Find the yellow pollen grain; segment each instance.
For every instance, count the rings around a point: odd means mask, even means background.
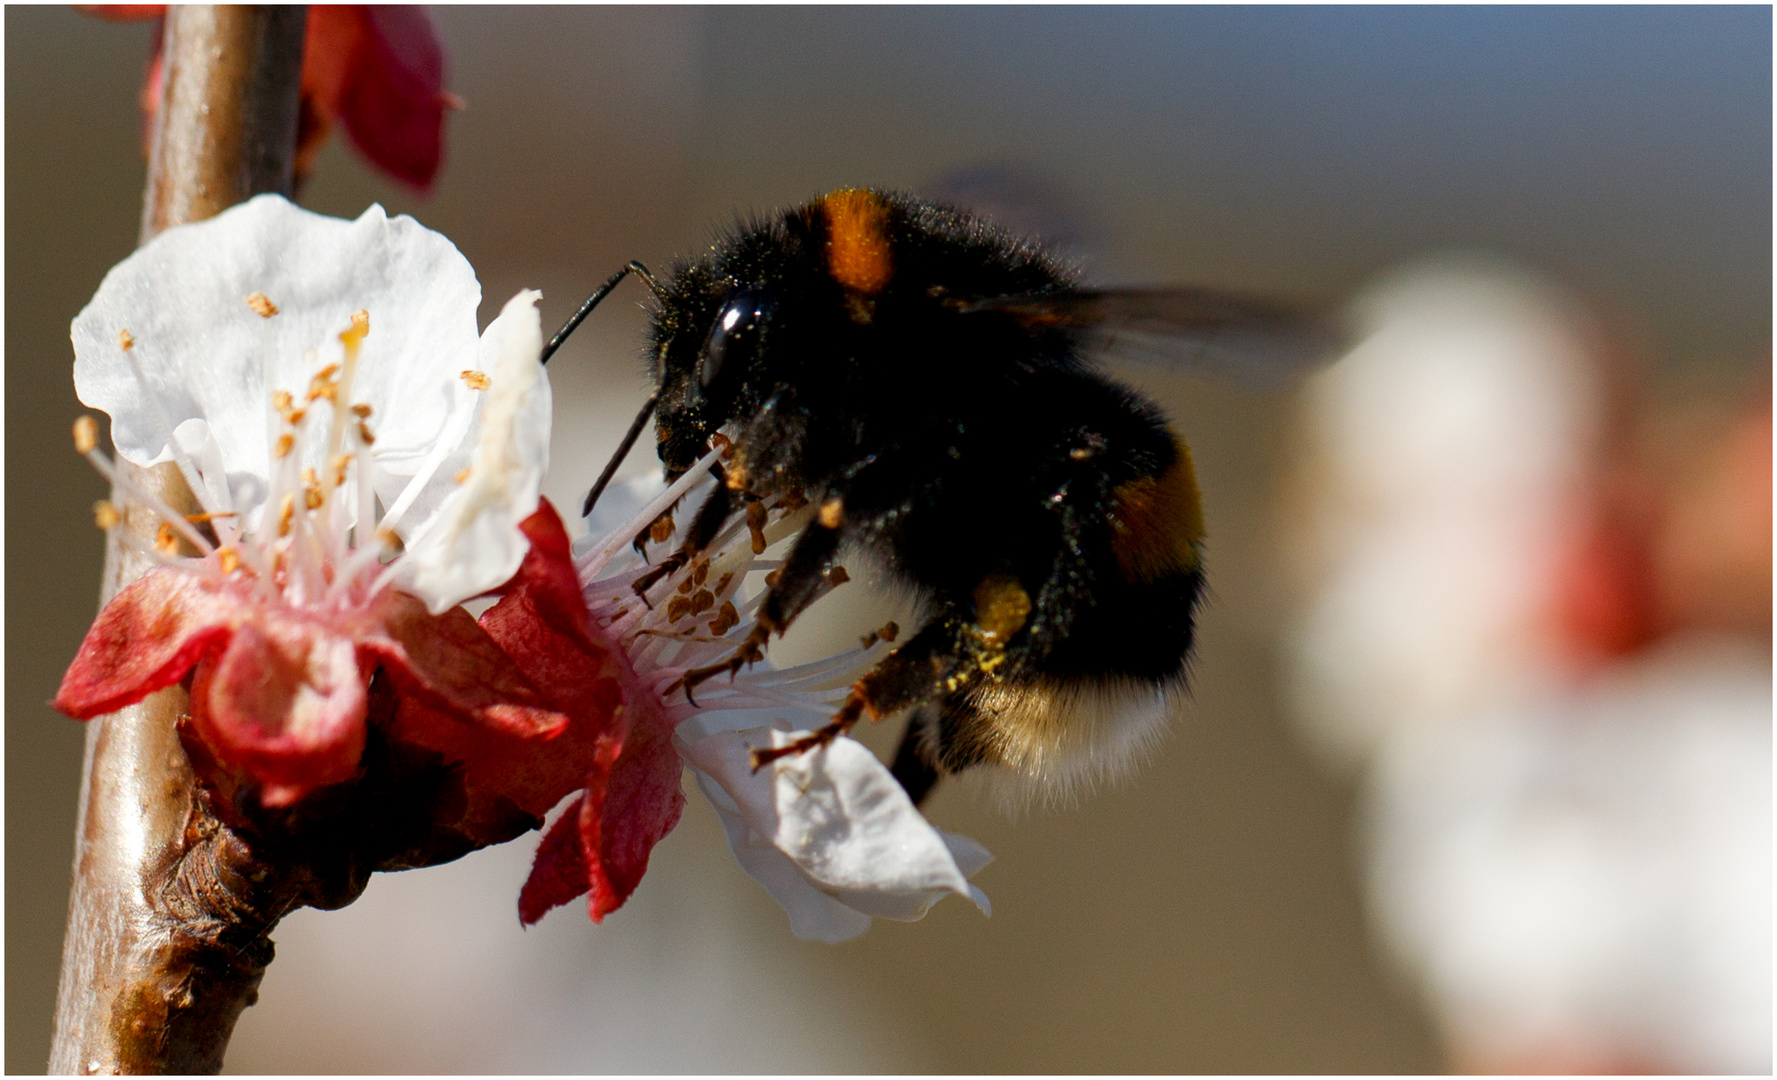
[[[1002,648],[1010,638],[1022,628],[1031,610],[1031,600],[1019,581],[1010,575],[995,574],[987,576],[974,591],[975,622],[978,635],[986,645]]]
[[[95,524],[102,530],[108,530],[119,524],[122,520],[121,513],[115,505],[108,500],[100,499],[93,504],[93,508]]]
[[[232,547],[223,547],[216,551],[220,568],[225,575],[230,575],[240,568],[242,562],[237,552]]]
[[[72,429],[75,447],[78,453],[84,455],[92,452],[97,447],[98,429],[96,421],[89,415],[81,415],[74,423]]]
[[[280,538],[288,536],[290,532],[295,512],[295,493],[287,493],[283,498],[280,508],[278,530],[278,534]]]
[[[286,433],[279,437],[274,447],[273,454],[274,458],[281,459],[287,456],[293,448],[295,439],[293,435]]]
[[[245,302],[252,310],[263,318],[268,319],[280,313],[278,308],[262,291],[255,291],[244,298]]]
[[[348,350],[356,349],[367,335],[369,330],[367,313],[360,311],[352,316],[352,325],[338,335],[339,339]],[[365,316],[360,320],[359,315]]]
[[[818,521],[824,527],[830,529],[838,528],[843,520],[843,504],[842,499],[835,497],[823,503],[818,512]]]
[[[338,387],[337,375],[340,369],[339,364],[328,364],[312,378],[306,398],[310,402],[323,398],[334,402]],[[340,336],[344,340],[352,331],[348,331]]]
[[[460,372],[460,377],[470,389],[481,391],[486,391],[491,385],[491,379],[485,372],[471,369],[466,369]]]
[[[121,349],[126,352],[132,349],[135,342],[133,335],[126,329],[120,329],[118,333],[118,343]]]
[[[178,537],[171,524],[163,522],[158,529],[154,545],[155,549],[163,554],[170,555],[176,554],[178,549]]]
[[[301,474],[304,487],[304,506],[310,510],[318,509],[324,502],[324,497],[316,471],[311,467],[305,467]]]

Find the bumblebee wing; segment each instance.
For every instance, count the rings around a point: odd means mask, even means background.
[[[1250,388],[1269,390],[1284,388],[1295,377],[1334,360],[1347,345],[1347,333],[1333,321],[1271,302],[1207,289],[1169,288],[1157,289],[1074,290],[1058,293],[994,298],[971,305],[968,310],[1005,312],[1027,325],[1073,329],[1080,333],[1084,348],[1094,356],[1156,364],[1229,379]]]

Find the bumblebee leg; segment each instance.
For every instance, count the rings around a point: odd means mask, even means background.
[[[719,674],[736,675],[743,667],[762,659],[764,646],[772,633],[782,634],[797,615],[820,596],[848,579],[843,567],[832,564],[839,545],[837,530],[813,526],[799,537],[760,611],[753,629],[744,642],[725,660],[689,671],[668,690],[683,688],[689,701],[696,686]]]
[[[939,769],[928,760],[922,745],[927,718],[924,714],[929,705],[910,715],[891,766],[891,773],[904,789],[916,807],[922,804],[936,785],[941,775]]]
[[[954,688],[974,664],[958,645],[954,623],[936,619],[856,682],[833,719],[823,727],[784,746],[752,751],[751,759],[755,771],[774,760],[798,754],[828,743],[849,731],[866,713],[873,722],[906,707],[934,699]]]
[[[732,492],[724,486],[718,486],[706,499],[699,509],[686,539],[676,551],[632,583],[632,590],[649,608],[653,607],[645,594],[653,585],[681,569],[706,548],[720,531],[733,509]]]

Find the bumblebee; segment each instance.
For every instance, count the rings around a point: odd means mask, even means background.
[[[998,764],[1054,795],[1117,775],[1146,755],[1182,701],[1204,582],[1202,504],[1189,448],[1154,403],[1104,375],[1094,361],[1108,347],[1179,340],[1196,352],[1256,337],[1236,353],[1306,356],[1328,351],[1321,326],[1283,310],[1202,290],[1085,290],[1073,269],[1036,242],[1018,239],[965,212],[899,193],[844,188],[787,211],[744,223],[658,280],[633,262],[595,293],[545,350],[545,358],[626,273],[639,273],[654,291],[648,358],[656,390],[591,494],[588,510],[652,414],[668,481],[690,469],[718,436],[731,439],[731,452],[677,548],[636,584],[640,593],[702,552],[736,513],[763,514],[763,500],[806,499],[818,508],[770,585],[751,634],[727,661],[688,673],[682,691],[761,659],[766,646],[834,583],[842,550],[862,552],[920,601],[925,619],[909,637],[855,683],[831,723],[789,746],[755,753],[755,766],[826,743],[865,718],[910,717],[891,769],[917,803],[942,775]]]

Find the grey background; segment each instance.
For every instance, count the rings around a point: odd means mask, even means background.
[[[448,167],[434,197],[419,201],[379,180],[336,142],[302,201],[350,217],[374,199],[451,235],[480,272],[488,316],[519,286],[541,286],[548,325],[627,258],[660,263],[705,241],[710,225],[850,183],[1000,193],[1070,239],[1102,282],[1204,282],[1333,303],[1400,259],[1456,247],[1495,251],[1555,274],[1590,297],[1625,333],[1665,394],[1728,385],[1769,362],[1771,319],[1771,13],[1765,8],[442,9],[437,14],[466,111],[452,118]],[[261,1003],[242,1021],[231,1070],[1425,1071],[1443,1064],[1422,1007],[1373,959],[1357,897],[1349,787],[1318,772],[1281,715],[1272,646],[1288,603],[1277,581],[1272,495],[1290,435],[1291,403],[1150,370],[1130,370],[1193,442],[1208,508],[1214,593],[1205,618],[1195,703],[1144,776],[1073,811],[1007,819],[962,787],[939,792],[930,816],[984,842],[1000,859],[978,879],[996,902],[991,922],[957,902],[837,949],[792,940],[772,903],[737,870],[698,797],[629,907],[596,929],[570,908],[525,935],[512,914],[530,840],[441,869],[379,880],[355,909],[288,919]],[[101,548],[88,508],[104,486],[70,451],[69,320],[135,239],[142,179],[136,95],[152,32],[49,8],[8,8],[6,17],[6,1068],[43,1068],[67,890],[82,729],[44,706],[94,611]],[[610,304],[551,366],[559,401],[550,492],[561,502],[586,486],[646,391],[633,354],[639,311]]]

